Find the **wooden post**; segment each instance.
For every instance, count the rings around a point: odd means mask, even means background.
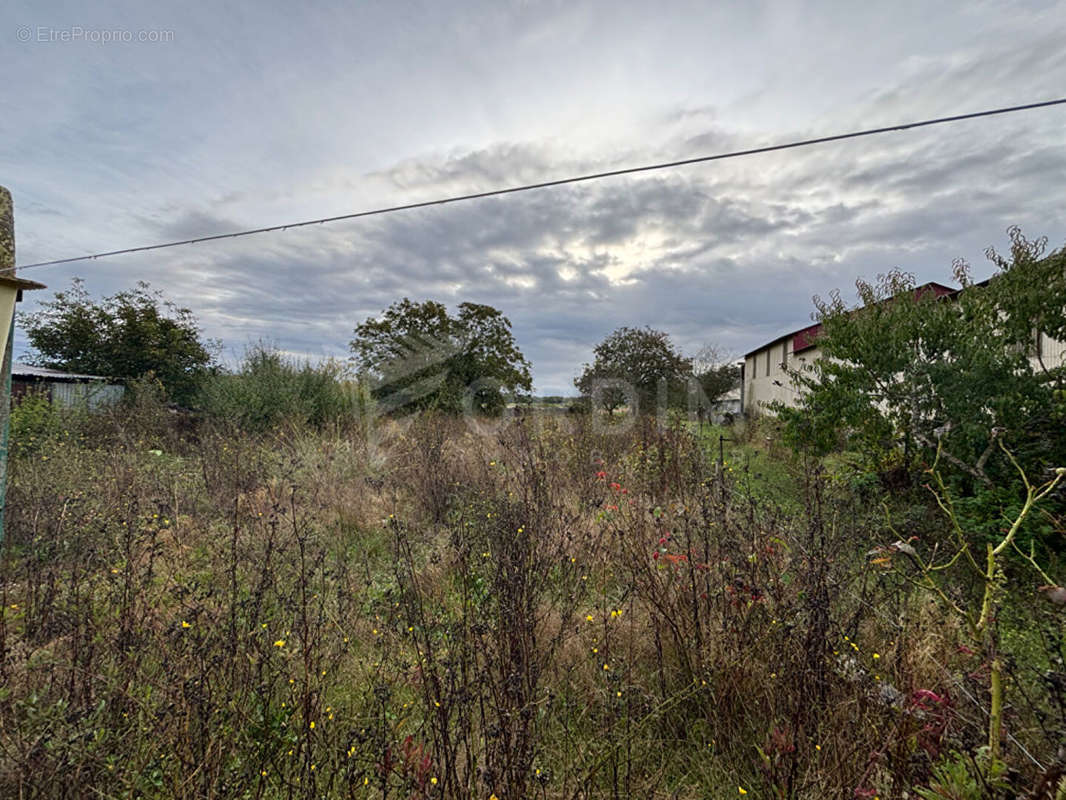
[[[13,206],[11,193],[0,185],[0,350],[2,361],[0,365],[0,546],[4,538],[4,513],[6,502],[7,465],[11,403],[11,371],[13,354],[14,308],[23,290],[45,288],[42,284],[19,279],[15,273],[15,256]]]

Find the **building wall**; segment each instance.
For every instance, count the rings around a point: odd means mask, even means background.
[[[748,414],[765,413],[765,406],[776,401],[788,405],[796,405],[797,394],[785,369],[794,370],[811,363],[819,357],[819,347],[808,347],[797,354],[793,351],[795,338],[790,335],[746,357],[744,369],[744,411]]]
[[[1040,369],[1040,361],[1042,361],[1044,367],[1049,369],[1066,365],[1066,343],[1049,338],[1046,336],[1041,335],[1039,340],[1040,358],[1033,357],[1033,361],[1035,368]]]
[[[720,425],[728,423],[730,419],[739,416],[741,412],[741,402],[739,396],[735,397],[727,398],[715,402],[709,416],[711,423]]]
[[[117,403],[123,398],[124,387],[120,386],[95,382],[54,382],[49,385],[52,402],[56,405],[65,408],[86,408],[90,410],[97,410]]]
[[[16,399],[33,392],[40,392],[56,405],[63,408],[86,408],[90,410],[98,410],[120,402],[124,394],[124,386],[97,382],[47,381],[25,381],[13,376],[12,385],[12,396]]]

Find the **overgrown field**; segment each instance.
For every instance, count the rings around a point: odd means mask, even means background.
[[[882,491],[772,447],[762,431],[735,431],[720,465],[717,436],[647,423],[607,426],[586,415],[519,418],[498,432],[472,430],[460,420],[427,415],[404,424],[249,434],[211,423],[182,421],[149,402],[104,418],[25,420],[14,451],[0,577],[0,798],[65,798],[796,798],[927,797],[1054,796],[1066,715],[1063,613],[1028,588],[1011,595],[996,622],[1008,682],[1002,772],[977,769],[988,713],[988,669],[952,615],[895,560],[870,556],[871,549],[907,535],[928,549],[951,536],[946,518],[932,502],[881,508]]]

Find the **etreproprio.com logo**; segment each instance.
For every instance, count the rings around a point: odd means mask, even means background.
[[[163,29],[90,28],[78,25],[65,27],[41,26],[21,26],[17,28],[16,37],[19,42],[30,43],[80,43],[101,44],[124,43],[167,43],[175,40],[174,30]]]

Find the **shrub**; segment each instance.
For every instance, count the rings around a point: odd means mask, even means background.
[[[13,454],[19,449],[24,450],[36,446],[38,441],[58,431],[61,426],[60,414],[50,401],[46,393],[37,391],[32,391],[14,400],[10,420],[10,441]]]
[[[201,395],[202,408],[210,417],[232,423],[245,430],[262,432],[286,423],[319,428],[333,424],[343,424],[353,421],[366,409],[366,398],[357,384],[346,379],[344,365],[332,360],[315,365],[309,362],[299,363],[261,344],[249,350],[237,373],[218,375],[206,383]]]

